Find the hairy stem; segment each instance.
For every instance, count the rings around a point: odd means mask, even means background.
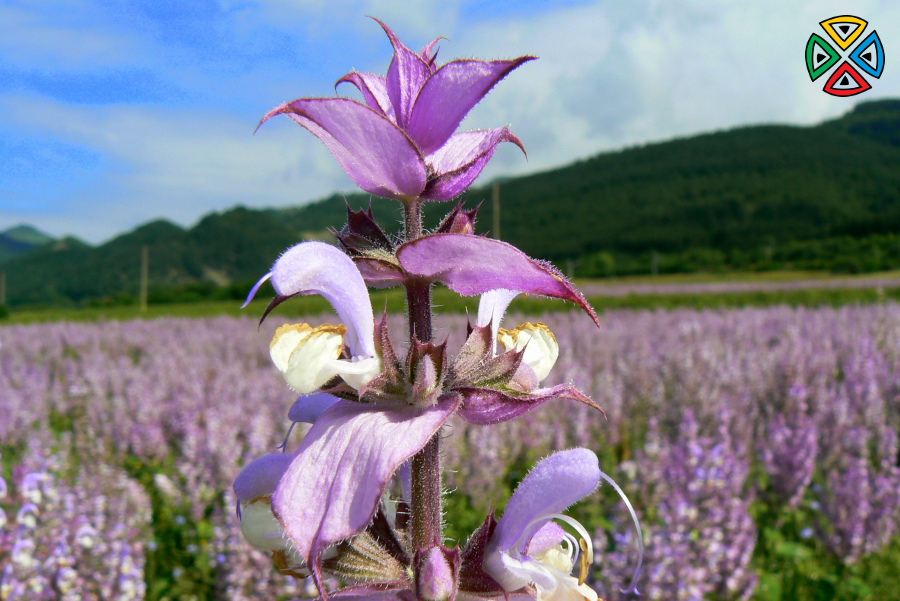
[[[432,337],[431,283],[426,281],[408,281],[406,284],[410,342],[414,338],[421,342],[430,342]]]
[[[422,214],[421,209],[422,201],[419,198],[411,199],[403,203],[404,209],[404,235],[405,241],[413,240],[422,236]]]
[[[441,543],[443,539],[442,524],[442,480],[440,466],[440,435],[438,432],[411,461],[411,518],[412,538],[416,548],[424,550]],[[432,315],[431,282],[411,280],[406,283],[409,322],[410,344],[415,339],[421,342],[430,342],[432,338]],[[405,223],[405,239],[412,240],[422,236],[422,227],[421,200],[414,199],[404,203]]]
[[[443,538],[440,457],[440,434],[434,436],[418,454],[413,457],[411,464],[411,483],[412,487],[411,522],[413,544],[418,549],[427,549],[440,544]]]

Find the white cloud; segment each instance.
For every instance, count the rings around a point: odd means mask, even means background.
[[[804,43],[822,19],[853,10],[877,28],[887,47],[893,39],[900,45],[900,5],[883,2],[822,2],[788,3],[773,1],[746,3],[686,1],[599,2],[589,6],[558,10],[554,14],[503,22],[481,23],[456,36],[450,52],[457,49],[486,57],[533,53],[541,60],[525,65],[499,85],[465,123],[468,127],[487,127],[510,121],[530,152],[527,166],[514,155],[505,154],[488,169],[487,175],[509,170],[520,172],[562,164],[604,150],[751,123],[774,122],[812,124],[848,111],[857,101],[900,94],[900,78],[883,78],[866,97],[847,99],[830,97],[821,91],[823,82],[810,83],[804,67]]]
[[[34,0],[23,8],[10,4],[0,5],[0,56],[4,62],[19,68],[51,71],[73,68],[77,69],[130,64],[140,54],[139,49],[146,40],[136,38],[134,34],[117,33],[110,28],[103,29],[104,14],[87,2],[60,2],[50,3]]]

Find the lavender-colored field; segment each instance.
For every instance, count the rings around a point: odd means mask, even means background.
[[[866,307],[607,313],[599,330],[577,313],[543,316],[560,341],[561,353],[554,377],[575,382],[606,409],[607,419],[579,403],[548,405],[522,419],[488,428],[453,423],[444,446],[450,485],[469,494],[474,511],[505,501],[506,483],[534,458],[557,448],[579,445],[597,450],[604,468],[627,490],[644,522],[647,551],[641,589],[649,599],[749,598],[758,580],[749,564],[757,540],[757,528],[748,510],[754,500],[810,510],[815,519],[804,537],[815,539],[848,564],[883,547],[897,533],[900,508],[897,429],[900,413],[900,305]],[[286,412],[294,398],[268,358],[267,346],[276,318],[259,332],[251,318],[61,324],[0,327],[0,440],[3,468],[0,486],[0,596],[4,599],[143,599],[147,570],[159,570],[155,554],[170,523],[191,533],[180,552],[212,579],[218,599],[241,600],[288,598],[306,593],[303,586],[273,572],[268,558],[244,544],[235,515],[230,483],[243,465],[280,444],[287,430]],[[613,496],[602,493],[578,508],[589,526],[606,517],[614,528],[595,532],[601,555],[595,580],[603,598],[614,598],[635,564],[634,532]],[[465,333],[465,317],[442,317],[452,350]],[[154,574],[177,584],[185,576],[177,565],[171,574]]]

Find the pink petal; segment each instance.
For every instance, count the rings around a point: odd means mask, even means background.
[[[347,336],[351,353],[355,357],[373,357],[376,352],[374,341],[374,319],[371,304],[365,282],[352,260],[338,248],[322,242],[310,241],[300,243],[290,248],[281,255],[265,278],[270,279],[275,290],[281,296],[319,294],[330,302],[348,330]]]
[[[370,107],[349,98],[336,97],[299,99],[275,108],[262,119],[261,124],[276,115],[285,114],[315,135],[330,149],[349,176],[364,190],[376,195],[389,198],[414,197],[419,195],[425,187],[426,179],[425,165],[416,148],[404,132],[386,117]]]
[[[599,485],[601,474],[597,457],[592,451],[582,447],[558,452],[538,463],[519,485],[510,500],[488,545],[488,553],[514,548],[522,548],[553,514],[559,514],[573,504],[592,493]]]
[[[492,61],[470,60],[457,60],[443,65],[425,82],[415,100],[408,125],[404,128],[423,154],[431,154],[445,144],[471,109],[489,92],[491,88],[511,71],[525,62],[535,58],[526,56],[511,60]]]
[[[394,49],[394,55],[388,70],[386,79],[388,95],[394,108],[396,122],[400,127],[405,129],[408,122],[413,105],[423,85],[432,72],[431,65],[422,56],[406,47],[386,24],[379,20],[375,19],[382,27],[388,36]]]
[[[434,200],[450,200],[465,191],[481,172],[490,160],[498,144],[505,141],[514,143],[524,151],[521,141],[509,131],[507,127],[490,130],[479,130],[454,134],[446,144],[425,160],[437,177],[430,181],[422,197]]]
[[[500,288],[526,293],[560,298],[574,302],[584,309],[599,327],[598,317],[587,301],[560,272],[550,265],[530,258],[514,246],[498,240],[477,236],[458,234],[433,234],[405,243],[398,248],[397,255],[401,265],[408,274],[422,277],[441,282],[462,295],[476,295]]]
[[[341,399],[327,393],[320,392],[309,395],[301,395],[293,404],[289,410],[288,417],[292,422],[298,422],[314,424],[325,411]]]
[[[347,82],[356,86],[362,94],[368,106],[395,121],[394,112],[387,90],[387,86],[385,77],[372,74],[353,71],[340,79],[336,82],[336,86],[343,82]]]
[[[341,400],[325,412],[307,434],[273,495],[273,510],[301,556],[312,565],[327,546],[350,537],[365,528],[371,519],[387,483],[403,462],[422,449],[458,406],[458,400],[452,399],[426,409],[406,408],[380,410],[370,405]]]
[[[272,495],[280,479],[288,468],[293,457],[285,453],[274,453],[257,458],[243,469],[235,480],[233,487],[236,497],[241,502],[247,502],[262,496],[268,497]]]

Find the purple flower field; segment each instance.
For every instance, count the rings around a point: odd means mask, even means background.
[[[578,446],[592,448],[629,495],[642,519],[647,549],[638,589],[649,599],[749,599],[763,585],[751,560],[759,554],[761,515],[775,508],[805,527],[795,537],[785,525],[786,542],[820,549],[842,565],[852,566],[889,545],[900,527],[900,470],[897,466],[900,402],[900,305],[886,304],[866,307],[606,313],[598,331],[584,314],[560,313],[542,316],[560,342],[560,358],[548,384],[572,382],[604,408],[607,420],[581,403],[557,400],[516,420],[486,428],[453,421],[444,446],[449,486],[464,494],[477,521],[489,506],[501,507],[529,464],[556,449]],[[0,329],[0,599],[290,599],[312,593],[292,578],[276,574],[269,558],[243,541],[231,486],[240,468],[281,444],[288,429],[287,411],[295,397],[268,358],[268,343],[279,320],[275,316],[258,331],[255,320],[224,318],[7,326]],[[592,581],[604,599],[619,599],[638,558],[629,516],[605,486],[575,511],[597,518],[583,523],[610,525],[594,533],[598,557]],[[439,316],[436,338],[450,337],[455,348],[465,338],[465,316]],[[456,523],[464,522],[465,506],[449,506]],[[403,331],[401,316],[390,327]]]

